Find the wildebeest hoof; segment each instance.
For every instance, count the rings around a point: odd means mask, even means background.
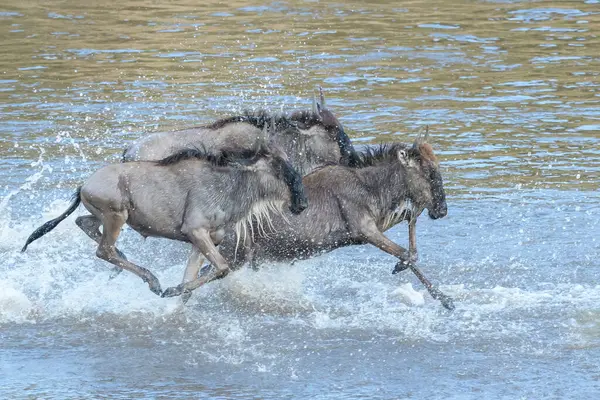
[[[116,251],[118,256],[125,260],[128,260],[124,253],[122,253],[119,249],[115,248]],[[123,269],[118,268],[121,270]]]
[[[409,262],[407,261],[399,261],[396,265],[392,272],[392,274],[396,274],[405,270],[409,268]]]
[[[159,287],[150,286],[150,290],[158,296],[162,296],[162,290],[159,285]]]
[[[436,287],[430,287],[428,289],[430,293],[433,298],[439,300],[446,309],[452,312],[455,308],[452,298],[443,293]]]
[[[162,297],[173,297],[181,295],[184,291],[183,285],[179,285],[177,286],[168,288],[162,293]]]
[[[184,291],[181,297],[182,303],[185,305],[188,301],[190,298],[192,294],[192,291],[188,290],[184,290]]]
[[[207,275],[211,272],[213,268],[211,264],[206,264],[208,265],[204,265],[200,270],[198,276],[201,277]]]
[[[446,295],[441,295],[439,299],[442,304],[447,310],[452,311],[455,309],[455,306],[453,302],[452,298]]]
[[[153,279],[147,280],[145,280],[148,284],[151,291],[157,295],[160,296],[162,295],[162,291],[161,286],[158,280],[159,279],[154,278]]]

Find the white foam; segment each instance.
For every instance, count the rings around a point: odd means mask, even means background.
[[[10,286],[7,281],[0,280],[0,286],[2,289],[0,292],[0,322],[14,322],[21,323],[31,321],[32,314],[34,310],[33,304],[24,293]]]
[[[417,291],[413,288],[411,283],[406,283],[401,285],[392,293],[396,295],[407,305],[420,306],[424,305],[425,303],[424,297],[422,293]]]
[[[86,213],[82,209],[70,216],[52,231],[29,246],[27,253],[20,253],[20,249],[31,232],[44,222],[64,212],[71,201],[65,200],[56,200],[47,205],[42,211],[42,215],[15,221],[8,220],[9,214],[0,215],[0,224],[3,228],[0,237],[0,250],[2,254],[2,263],[0,267],[3,272],[1,309],[11,309],[10,313],[0,311],[0,322],[23,322],[88,313],[110,313],[124,314],[141,311],[154,316],[164,315],[176,311],[178,304],[177,299],[163,299],[150,292],[147,285],[138,277],[125,271],[113,280],[109,280],[112,265],[95,257],[96,244],[83,233],[74,223],[75,216]],[[183,264],[174,264],[170,269],[153,270],[160,280],[174,284],[179,283],[183,269]],[[16,313],[14,307],[19,307],[23,310]],[[14,317],[27,314],[27,318]]]
[[[294,266],[274,264],[262,267],[257,272],[248,268],[244,268],[231,274],[223,281],[223,287],[230,302],[234,305],[246,307],[262,313],[291,314],[313,309],[312,303],[303,286],[304,280],[304,274],[302,269]]]

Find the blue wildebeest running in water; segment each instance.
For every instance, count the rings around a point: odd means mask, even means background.
[[[176,131],[158,132],[142,137],[129,146],[123,153],[123,161],[159,160],[185,148],[203,148],[211,152],[217,152],[225,148],[251,149],[257,140],[268,141],[276,144],[287,154],[292,165],[304,176],[316,168],[329,164],[353,165],[358,162],[358,158],[350,140],[338,119],[325,106],[325,100],[321,90],[320,101],[313,99],[313,111],[296,111],[291,116],[279,115],[271,115],[265,111],[251,112],[219,120],[208,125]]]
[[[273,142],[284,150],[295,169],[303,175],[307,175],[316,169],[329,164],[337,164],[356,166],[361,161],[341,123],[325,105],[323,91],[319,87],[320,95],[318,100],[314,96],[312,111],[296,111],[289,116],[281,115],[272,115],[264,111],[243,114],[219,120],[207,125],[178,131],[160,132],[145,136],[137,140],[124,151],[123,162],[139,160],[158,160],[184,148],[195,147],[202,148],[212,152],[217,152],[224,148],[249,149],[253,147],[257,140]],[[194,270],[193,264],[201,262],[203,256],[193,249],[185,271]],[[186,272],[182,282],[193,281],[197,276]],[[189,297],[188,292],[182,297],[185,303]],[[121,271],[118,267],[113,272],[113,277]],[[166,295],[174,292],[168,291]]]
[[[230,261],[231,268],[237,268],[248,262],[254,266],[267,261],[291,261],[309,258],[344,246],[369,243],[400,259],[393,273],[410,268],[427,288],[433,297],[440,300],[447,309],[454,309],[452,299],[441,292],[428,281],[415,266],[417,258],[416,235],[416,219],[426,208],[431,219],[441,218],[448,214],[443,183],[437,159],[427,139],[427,132],[424,137],[419,135],[412,146],[399,143],[383,145],[376,149],[367,149],[361,156],[361,164],[354,168],[341,165],[326,166],[304,177],[303,181],[311,207],[303,213],[295,216],[289,213],[274,218],[273,225],[277,228],[265,235],[255,234],[249,231],[244,235],[226,234],[219,251]],[[385,236],[384,232],[404,220],[408,220],[409,240],[409,250],[403,248]],[[199,272],[191,268],[186,273],[191,276]],[[202,273],[210,269],[204,268]]]
[[[213,274],[194,281],[187,289],[192,290],[209,280],[226,275],[229,270],[228,264],[215,247],[222,239],[227,228],[233,227],[234,231],[243,232],[250,221],[260,225],[265,221],[269,222],[273,214],[282,214],[285,201],[290,203],[289,211],[293,215],[301,212],[308,206],[300,174],[294,169],[283,152],[275,146],[262,146],[252,151],[210,153],[196,149],[183,150],[157,162],[130,162],[105,166],[96,172],[76,191],[74,201],[66,211],[58,217],[45,223],[31,234],[22,250],[26,250],[28,245],[54,228],[77,208],[81,201],[91,215],[78,217],[76,223],[88,236],[98,243],[97,256],[120,268],[130,271],[148,283],[150,290],[158,295],[164,294],[158,280],[152,272],[127,260],[115,245],[123,225],[127,224],[142,235],[167,238],[192,243],[195,254],[202,254],[216,267]]]

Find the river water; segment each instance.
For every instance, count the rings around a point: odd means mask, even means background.
[[[596,1],[372,1],[205,2],[103,1],[3,1],[0,7],[0,398],[246,398],[279,399],[422,398],[593,399],[600,393],[600,38],[600,2]],[[23,254],[18,251],[33,229],[66,209],[71,193],[95,168],[117,160],[125,144],[145,133],[195,125],[250,108],[289,111],[309,107],[313,89],[322,84],[330,107],[340,119],[356,144],[412,140],[419,128],[428,123],[446,183],[449,215],[434,222],[423,215],[418,223],[419,265],[424,273],[455,299],[456,311],[447,313],[409,272],[391,276],[394,259],[370,246],[347,248],[295,265],[270,265],[258,272],[242,270],[198,290],[183,310],[176,299],[160,299],[138,278],[126,273],[109,282],[107,264],[95,258],[95,245],[72,223],[83,207]],[[159,239],[144,240],[127,228],[119,245],[131,259],[154,270],[165,288],[180,282],[188,246]],[[407,244],[406,224],[387,232],[393,240]]]

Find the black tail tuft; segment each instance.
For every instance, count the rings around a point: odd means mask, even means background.
[[[41,237],[52,230],[61,222],[76,210],[79,205],[81,201],[80,192],[82,187],[78,187],[73,197],[73,202],[65,212],[56,218],[45,223],[39,227],[30,235],[21,251],[21,252],[25,252],[29,244]]]

